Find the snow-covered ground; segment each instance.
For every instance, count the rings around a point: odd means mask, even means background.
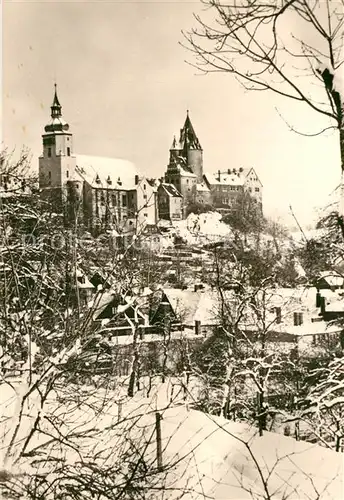
[[[188,244],[205,244],[210,242],[219,241],[222,239],[227,239],[233,235],[231,228],[226,224],[222,222],[222,216],[217,212],[209,212],[198,215],[192,213],[184,220],[173,222],[178,236],[182,237]]]
[[[69,387],[70,401],[61,405],[55,394],[43,408],[39,410],[39,394],[36,390],[30,397],[30,402],[23,417],[23,427],[17,437],[12,459],[17,458],[24,439],[32,427],[34,418],[40,410],[43,424],[49,431],[49,437],[37,434],[30,445],[30,449],[49,440],[58,431],[45,420],[47,416],[54,415],[54,422],[60,422],[59,430],[73,443],[73,447],[59,444],[58,448],[65,457],[66,463],[73,464],[80,459],[100,462],[106,456],[106,463],[120,459],[119,450],[123,450],[123,438],[128,439],[128,434],[146,444],[145,458],[154,464],[156,453],[155,419],[157,410],[161,413],[162,453],[163,466],[169,469],[160,475],[165,489],[144,497],[151,499],[178,499],[182,490],[186,500],[206,498],[220,500],[241,499],[340,500],[343,496],[343,455],[324,448],[268,432],[259,438],[256,429],[237,423],[189,409],[183,398],[182,386],[170,381],[153,385],[148,397],[146,388],[137,392],[134,398],[126,397],[126,385],[118,385],[117,389],[108,390],[92,387]],[[1,437],[2,444],[8,444],[18,419],[18,410],[25,387],[14,382],[11,386],[3,383],[0,388],[2,407]],[[28,458],[23,467],[30,473]],[[15,471],[20,472],[20,461],[15,464]],[[71,436],[74,429],[77,433],[77,438]],[[3,459],[6,448],[2,448]],[[7,466],[2,459],[2,467]],[[156,479],[161,480],[158,473]]]

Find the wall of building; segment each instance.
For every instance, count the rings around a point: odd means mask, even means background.
[[[154,188],[150,185],[145,177],[142,177],[139,181],[136,187],[137,211],[137,226],[138,230],[144,227],[147,222],[155,224],[156,222],[156,198]]]
[[[201,184],[203,177],[203,154],[202,150],[198,149],[189,149],[187,153],[187,163],[189,167],[192,171],[197,177],[197,182]]]

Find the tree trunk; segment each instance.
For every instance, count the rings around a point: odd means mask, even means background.
[[[341,228],[344,237],[344,126],[339,130],[340,146],[341,170],[340,191],[339,210],[338,208],[339,216],[341,219],[342,224]]]
[[[133,355],[132,368],[129,380],[128,393],[129,398],[134,396],[134,390],[135,384],[137,377],[139,365],[139,353],[138,344],[137,344],[139,329],[137,324],[133,335]]]

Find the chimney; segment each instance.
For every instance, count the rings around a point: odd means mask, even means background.
[[[221,173],[219,169],[218,171],[218,181],[222,180],[221,179]]]
[[[201,321],[197,320],[195,320],[195,334],[198,335],[201,333]]]
[[[303,313],[299,312],[294,312],[294,326],[301,326],[303,323]]]
[[[320,313],[323,317],[324,313],[325,315],[326,309],[325,297],[322,297],[321,295],[320,300]]]
[[[276,324],[280,324],[282,322],[281,311],[281,307],[275,307],[276,320]]]
[[[317,308],[321,307],[321,295],[319,291],[317,291],[316,296],[316,306]]]
[[[229,176],[231,173],[231,169],[228,169],[227,172]]]
[[[139,177],[136,173],[135,178],[135,185],[138,185],[139,181]]]

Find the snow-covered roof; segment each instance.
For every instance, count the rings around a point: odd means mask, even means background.
[[[195,178],[197,177],[197,175],[190,171],[183,168],[182,166],[178,165],[178,169],[180,173],[181,176],[185,176]]]
[[[139,173],[136,167],[132,162],[123,159],[103,157],[83,155],[76,155],[77,173],[94,188],[111,189],[117,189],[130,190],[135,189],[135,176],[140,174]]]
[[[184,290],[171,288],[169,289],[164,289],[164,292],[175,314],[180,317],[182,324],[190,326],[194,326],[195,322],[195,316],[198,306],[201,292],[195,292],[191,290]]]
[[[199,291],[175,289],[174,288],[166,289],[164,291],[174,311],[181,319],[182,324],[192,327],[195,326],[195,321],[200,321],[202,326],[209,326],[219,324],[220,304],[220,299],[217,291]],[[232,292],[224,292],[228,301],[232,299]]]
[[[325,280],[332,287],[342,287],[344,283],[344,278],[343,276],[338,274],[331,271],[325,271],[320,273],[319,277]]]
[[[267,332],[274,335],[287,334],[299,337],[311,335],[336,334],[342,329],[335,325],[330,325],[319,318],[319,310],[316,306],[316,288],[303,288],[297,289],[280,288],[265,290],[265,300],[257,293],[258,305],[266,308],[266,322],[270,325]],[[188,327],[195,327],[195,321],[200,321],[202,326],[213,326],[219,324],[221,320],[221,309],[222,299],[217,291],[206,290],[200,291],[175,289],[171,288],[164,291],[176,315],[180,317],[182,324]],[[257,317],[255,312],[247,303],[239,327],[248,332],[257,331]],[[225,303],[225,314],[235,314],[238,303],[238,299],[233,291],[223,291]],[[294,325],[294,312],[303,313],[302,325]],[[277,324],[275,307],[281,307],[281,322]]]
[[[229,169],[225,171],[221,171],[213,174],[211,173],[205,173],[204,175],[206,182],[211,185],[238,186],[243,186],[246,182],[250,174],[254,175],[254,179],[261,183],[256,173],[252,167],[251,168]]]
[[[220,176],[220,181],[217,176],[218,175],[212,174],[204,174],[209,184],[219,185],[232,186],[241,186],[243,185],[245,181],[245,177],[243,176],[236,175],[232,174],[231,175],[227,174],[225,175],[221,173]]]
[[[161,183],[161,185],[164,190],[169,196],[178,197],[182,197],[182,196],[173,184],[167,183]]]
[[[204,182],[200,183],[198,183],[196,188],[197,190],[197,192],[210,192],[210,191]]]

